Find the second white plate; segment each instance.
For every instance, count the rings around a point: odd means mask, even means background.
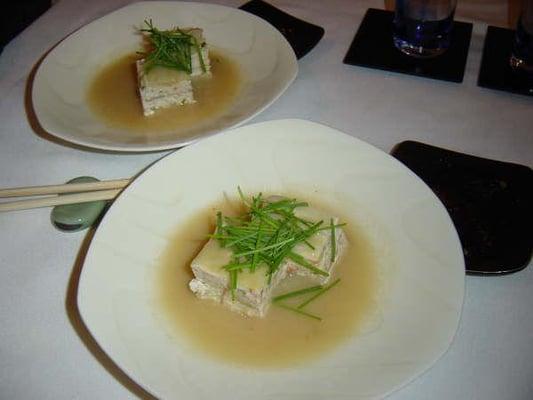
[[[129,5],[92,22],[70,35],[47,55],[38,69],[32,88],[33,107],[41,126],[49,133],[67,141],[89,147],[108,150],[133,152],[171,149],[185,145],[228,128],[237,126],[252,118],[270,105],[283,93],[296,77],[298,69],[296,58],[292,49],[283,36],[267,22],[253,15],[238,9],[211,4],[179,2],[140,2]],[[197,26],[203,28],[208,44],[221,50],[240,66],[244,81],[242,89],[236,101],[222,114],[183,133],[174,134],[138,133],[110,126],[90,110],[86,100],[87,89],[96,72],[112,60],[122,55],[140,50],[141,40],[138,29],[146,19],[152,19],[159,28],[166,29],[176,26]]]

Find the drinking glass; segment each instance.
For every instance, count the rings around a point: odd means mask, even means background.
[[[512,54],[510,59],[510,63],[513,68],[524,71],[528,73],[533,73],[533,0],[523,0],[522,3],[521,13],[517,25],[512,50]]]
[[[393,38],[395,46],[405,54],[421,58],[435,57],[446,51],[450,44],[451,33],[453,26],[453,20],[456,4],[456,0],[396,0],[395,12],[395,16],[393,24]]]

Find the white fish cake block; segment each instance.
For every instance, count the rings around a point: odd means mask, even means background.
[[[138,60],[136,64],[137,70],[139,93],[141,100],[144,115],[149,116],[154,114],[156,110],[173,106],[195,103],[193,93],[192,83],[188,74],[177,70],[155,66],[147,72],[143,70],[144,60]]]
[[[272,290],[280,281],[286,277],[286,268],[282,264],[269,283],[266,267],[260,267],[254,272],[244,271],[239,274],[234,301],[229,288],[229,273],[221,267],[231,262],[232,251],[226,248],[222,248],[216,239],[210,239],[197,256],[191,263],[191,268],[195,277],[189,284],[190,289],[200,298],[214,300],[224,304],[233,310],[249,316],[264,316],[270,304]]]
[[[327,283],[330,279],[335,265],[342,256],[347,245],[346,235],[342,229],[339,227],[334,229],[335,235],[335,257],[332,258],[332,234],[331,229],[321,230],[311,237],[307,241],[312,247],[305,243],[300,243],[296,245],[293,251],[298,254],[315,267],[327,273],[327,276],[317,274],[291,260],[286,260],[288,273],[307,277],[313,281],[322,284]],[[329,226],[331,219],[335,226],[340,222],[338,217],[333,217],[323,212],[311,207],[299,207],[295,209],[295,215],[300,218],[314,222],[323,221],[323,226]]]
[[[156,110],[176,106],[195,103],[193,90],[192,77],[211,77],[211,66],[209,58],[209,51],[203,35],[203,30],[199,28],[185,28],[180,30],[191,35],[196,39],[200,50],[201,58],[195,45],[191,47],[191,74],[174,69],[156,66],[147,71],[144,70],[144,60],[138,60],[136,64],[139,94],[140,96],[144,115],[149,116],[154,114]]]
[[[195,277],[190,281],[189,286],[192,292],[199,298],[213,300],[226,306],[232,310],[251,317],[264,317],[270,305],[273,291],[280,281],[292,275],[300,275],[308,277],[312,281],[324,284],[328,282],[335,266],[342,255],[347,244],[346,236],[341,228],[335,228],[336,252],[333,260],[331,256],[332,248],[332,237],[330,229],[320,231],[307,240],[313,248],[304,243],[297,244],[293,250],[311,264],[327,273],[327,276],[317,274],[289,259],[285,259],[269,283],[266,266],[259,267],[253,274],[247,270],[239,272],[234,300],[229,289],[229,273],[222,267],[230,263],[232,259],[232,251],[227,248],[222,248],[217,239],[210,239],[191,263],[191,268]],[[330,216],[310,207],[296,208],[295,214],[299,217],[314,222],[323,220],[325,225],[330,223]],[[333,223],[338,224],[338,218],[333,217]]]

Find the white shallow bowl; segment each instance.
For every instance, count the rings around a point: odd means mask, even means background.
[[[267,22],[249,13],[233,8],[211,4],[178,2],[139,2],[127,6],[94,21],[70,35],[49,53],[38,68],[32,88],[32,102],[39,123],[49,133],[70,142],[94,148],[118,151],[149,151],[176,148],[231,127],[239,125],[250,119],[268,107],[283,93],[296,77],[298,69],[296,58],[292,49],[283,36]],[[151,18],[160,29],[168,29],[175,26],[202,26],[207,41],[210,45],[221,50],[239,65],[244,79],[243,89],[234,104],[220,116],[205,123],[200,123],[185,136],[149,133],[136,133],[108,126],[102,119],[92,113],[85,99],[88,86],[101,67],[122,55],[138,51],[141,47],[141,37],[138,32],[144,20]]]
[[[79,284],[78,307],[84,322],[98,343],[129,376],[157,397],[168,399],[369,399],[380,398],[405,384],[430,367],[449,347],[458,326],[464,291],[464,263],[458,236],[444,207],[424,183],[395,159],[370,145],[329,127],[302,120],[279,120],[241,127],[201,141],[165,157],[139,176],[116,200],[99,226],[88,251]],[[181,222],[218,199],[225,192],[233,195],[238,184],[248,193],[302,191],[326,199],[333,207],[342,207],[343,213],[363,226],[379,252],[378,267],[383,278],[377,316],[371,327],[320,358],[304,366],[274,370],[246,369],[217,361],[199,353],[184,339],[172,338],[153,303],[157,258],[169,245],[169,239]]]

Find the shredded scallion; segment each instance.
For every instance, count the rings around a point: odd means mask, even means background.
[[[298,290],[290,292],[277,296],[272,299],[272,302],[277,302],[283,300],[285,300],[289,298],[296,297],[311,293],[321,289],[324,287],[321,285],[318,285],[314,286]]]
[[[328,277],[329,273],[319,268],[309,261],[295,250],[295,246],[301,243],[314,249],[309,239],[320,231],[328,229],[331,233],[331,263],[335,260],[337,253],[336,228],[345,224],[334,224],[331,218],[328,226],[321,221],[309,221],[296,216],[295,211],[298,207],[307,207],[308,203],[286,198],[275,198],[265,199],[262,194],[247,199],[239,186],[238,193],[247,210],[245,215],[238,217],[229,217],[217,212],[216,223],[216,230],[210,237],[216,239],[222,247],[226,247],[232,251],[232,257],[229,263],[221,267],[229,273],[229,286],[234,300],[238,282],[239,274],[245,271],[252,273],[261,268],[267,276],[267,282],[271,282],[273,276],[279,269],[285,260],[290,260],[317,275]],[[314,296],[298,306],[299,310],[338,283],[338,280],[327,286],[319,285],[285,294],[274,298],[273,302],[314,292]]]
[[[340,278],[338,278],[338,279],[328,285],[324,287],[323,288],[308,299],[302,303],[297,306],[297,309],[301,309],[322,295],[335,286],[340,282]]]
[[[257,268],[264,267],[269,281],[285,259],[289,259],[316,274],[328,276],[328,273],[316,267],[300,255],[293,251],[294,247],[300,243],[306,243],[310,246],[308,239],[324,228],[323,221],[313,222],[296,217],[295,209],[299,207],[307,207],[308,203],[285,198],[267,200],[260,194],[249,199],[246,198],[240,187],[238,187],[238,193],[243,203],[248,209],[247,214],[239,218],[229,217],[217,213],[216,230],[210,237],[217,239],[222,246],[232,250],[233,256],[229,264],[222,267],[229,272],[233,290],[237,288],[238,273],[247,270],[254,273]]]
[[[205,62],[202,55],[201,49],[201,45],[195,37],[191,34],[178,28],[174,28],[170,30],[160,30],[154,26],[152,20],[145,20],[146,28],[139,30],[147,35],[148,40],[152,49],[146,53],[141,53],[144,58],[144,70],[148,72],[152,68],[158,66],[179,70],[191,74],[192,72],[192,54],[193,50],[197,54],[202,72],[206,72]]]
[[[322,322],[322,318],[318,316],[300,309],[296,308],[280,303],[276,303],[276,305],[282,308],[296,313]]]

